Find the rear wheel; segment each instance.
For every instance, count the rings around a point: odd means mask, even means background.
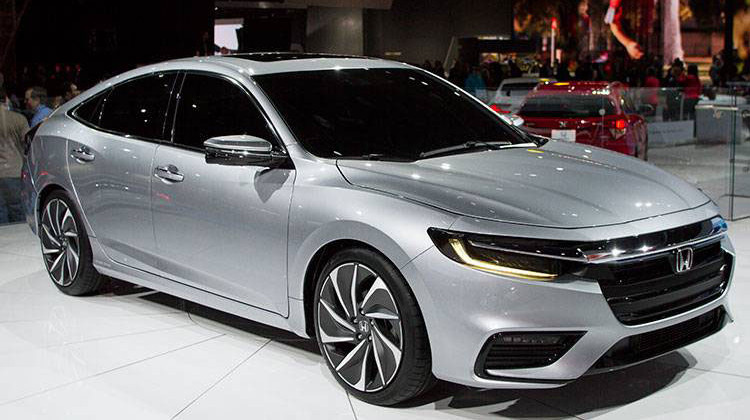
[[[347,391],[363,401],[380,405],[391,405],[413,398],[428,389],[434,381],[431,372],[431,362],[429,345],[423,319],[416,302],[398,270],[382,256],[368,249],[352,249],[339,252],[325,266],[319,278],[315,294],[314,310],[317,339],[326,363],[337,380]]]
[[[55,191],[44,202],[40,220],[40,229],[39,233],[44,262],[50,277],[59,290],[70,295],[83,295],[93,293],[101,287],[104,278],[93,268],[91,247],[84,226],[71,201],[63,191]]]

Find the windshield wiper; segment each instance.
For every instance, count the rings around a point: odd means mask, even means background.
[[[456,152],[460,152],[473,149],[486,149],[499,150],[504,146],[511,145],[511,142],[503,141],[484,142],[480,141],[470,141],[456,145],[420,153],[419,157],[422,159]]]
[[[538,147],[545,145],[550,139],[542,136],[530,133],[516,126],[509,124],[509,127],[513,130],[524,139],[534,144]]]
[[[379,153],[372,153],[359,156],[338,156],[335,158],[340,159],[360,160],[383,161],[408,162],[415,161],[407,157],[391,155]]]

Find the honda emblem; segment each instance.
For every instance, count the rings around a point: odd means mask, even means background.
[[[694,253],[692,248],[685,248],[683,249],[677,249],[675,257],[675,273],[681,273],[687,271],[691,269],[693,265],[693,255]]]

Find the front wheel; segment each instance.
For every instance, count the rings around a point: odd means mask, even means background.
[[[315,295],[314,309],[317,340],[327,365],[339,383],[349,392],[361,400],[378,405],[392,405],[413,398],[428,389],[434,381],[431,371],[431,361],[429,343],[421,312],[403,277],[393,265],[382,256],[370,250],[357,248],[339,252],[327,263],[318,279]]]

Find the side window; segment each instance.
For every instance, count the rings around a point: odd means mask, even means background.
[[[177,74],[173,73],[154,75],[136,79],[114,87],[109,96],[104,100],[99,127],[119,133],[147,138],[164,140],[164,123],[170,97]]]
[[[221,78],[202,75],[188,74],[185,79],[181,91],[176,113],[176,119],[174,129],[174,143],[202,149],[204,141],[217,136],[246,134],[262,138],[269,141],[274,142],[274,137],[264,117],[245,91],[230,81]]]
[[[76,118],[95,126],[99,126],[101,111],[101,106],[104,100],[110,92],[110,90],[106,90],[90,98],[77,107],[73,113]]]

